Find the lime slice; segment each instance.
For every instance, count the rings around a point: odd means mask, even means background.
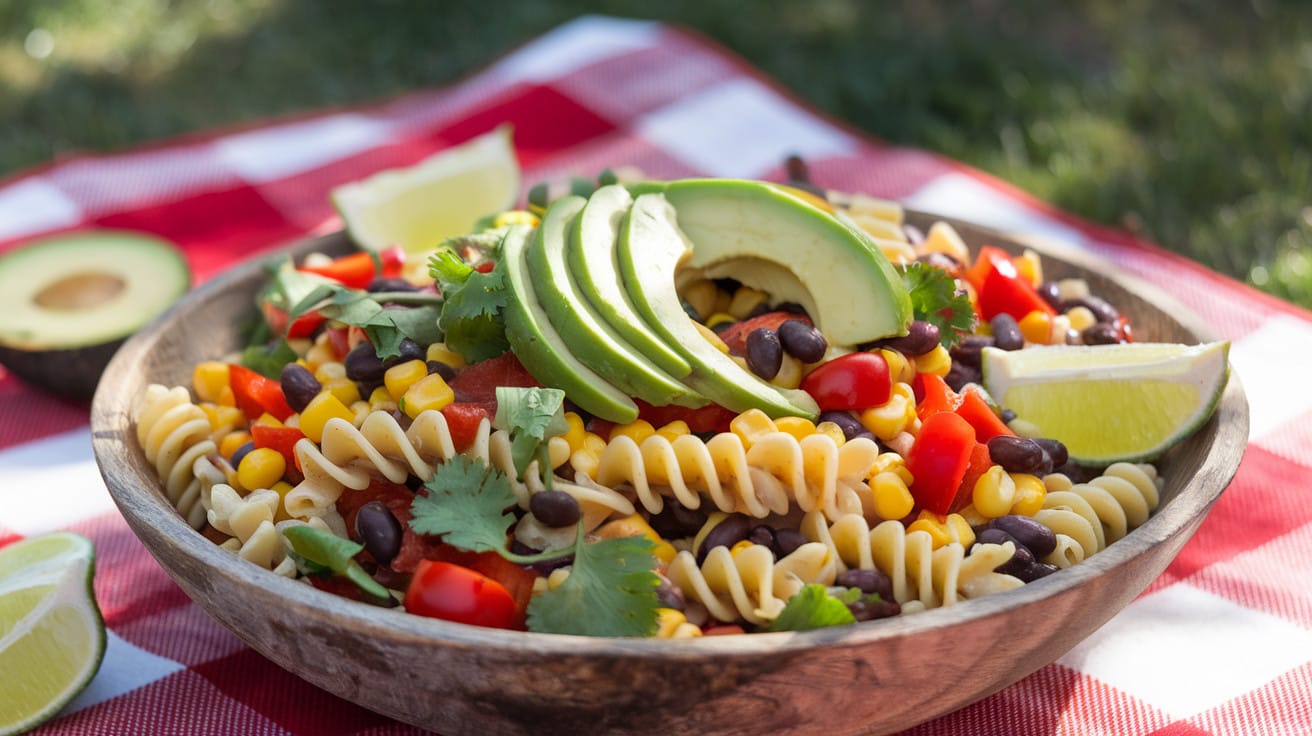
[[[1094,346],[1050,346],[1013,351],[985,348],[982,358],[983,385],[993,399],[1036,427],[1040,435],[1064,442],[1073,461],[1098,467],[1119,461],[1149,461],[1197,430],[1214,412],[1228,378],[1228,341],[1197,345],[1134,343]]]
[[[432,251],[447,238],[470,232],[478,218],[511,208],[519,196],[520,170],[513,146],[511,126],[502,126],[462,144],[439,152],[410,167],[386,170],[359,181],[339,186],[331,191],[330,198],[339,212],[352,239],[364,250],[375,251],[399,244],[410,254],[424,254]]]
[[[0,736],[21,733],[49,719],[86,687],[100,666],[107,640],[104,625],[91,588],[94,571],[94,547],[88,538],[70,532],[56,532],[14,543],[0,549],[0,672],[21,674],[5,678],[4,688],[0,688]]]

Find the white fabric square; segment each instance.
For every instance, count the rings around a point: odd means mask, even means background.
[[[0,451],[0,476],[6,481],[0,487],[0,525],[26,537],[68,527],[116,508],[95,462],[88,428],[84,427]]]
[[[1227,599],[1181,582],[1136,600],[1058,662],[1150,703],[1176,719],[1188,718],[1250,692],[1312,658],[1312,633],[1278,617],[1243,607]]]
[[[82,218],[82,212],[78,204],[55,185],[42,176],[33,176],[0,189],[0,240],[11,239],[78,224]]]
[[[627,20],[597,16],[585,16],[562,26],[528,44],[490,68],[491,74],[504,81],[551,82],[567,75],[573,71],[598,61],[652,45],[662,26],[653,22]]]
[[[1278,315],[1268,319],[1255,331],[1232,343],[1229,357],[1234,370],[1238,373],[1249,403],[1250,413],[1250,439],[1257,443],[1289,421],[1312,410],[1312,391],[1291,389],[1290,377],[1303,375],[1307,365],[1312,362],[1312,325],[1288,315]]]
[[[215,140],[214,145],[221,161],[249,183],[263,183],[305,172],[388,142],[392,131],[390,123],[358,114],[347,113],[283,124],[237,134]]]
[[[738,78],[714,85],[638,119],[635,124],[638,134],[707,176],[755,178],[781,166],[788,155],[797,154],[807,159],[846,155],[855,150],[857,143],[852,137],[801,109],[759,81],[748,78]]]
[[[62,712],[66,715],[114,698],[164,678],[183,669],[184,665],[141,649],[121,638],[111,631],[107,631],[107,648],[99,670],[91,682]]]

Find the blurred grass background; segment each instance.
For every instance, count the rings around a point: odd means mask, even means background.
[[[990,172],[1050,202],[1098,222],[1120,226],[1281,297],[1312,308],[1312,3],[1301,0],[1016,0],[801,1],[641,0],[480,0],[468,3],[451,0],[0,0],[0,178],[69,153],[120,149],[146,140],[329,105],[356,104],[451,81],[576,15],[591,12],[678,22],[715,39],[823,110],[887,141],[932,149]]]

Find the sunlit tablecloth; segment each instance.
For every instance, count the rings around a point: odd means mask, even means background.
[[[463,82],[377,104],[214,132],[110,155],[69,157],[0,183],[0,251],[44,233],[93,225],[155,232],[182,245],[199,280],[306,233],[331,231],[340,225],[326,195],[331,187],[384,168],[406,164],[510,120],[527,184],[627,163],[661,178],[695,175],[780,178],[787,154],[802,154],[819,182],[1002,228],[1055,237],[1113,261],[1130,273],[1157,283],[1233,343],[1231,358],[1251,401],[1251,441],[1238,475],[1193,540],[1163,576],[1110,623],[1057,662],[982,702],[918,727],[913,733],[1283,734],[1312,732],[1312,450],[1312,393],[1306,381],[1312,358],[1312,315],[1118,231],[1089,225],[977,171],[925,151],[886,145],[814,112],[739,59],[698,36],[660,25],[585,17],[537,39]],[[45,396],[0,370],[0,544],[61,527],[91,535],[100,555],[95,589],[109,628],[108,656],[92,685],[40,734],[410,734],[411,729],[329,695],[266,661],[190,603],[130,532],[109,498],[92,457],[85,407]]]

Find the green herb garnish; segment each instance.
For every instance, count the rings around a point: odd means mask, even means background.
[[[354,583],[367,595],[378,600],[390,599],[391,595],[388,590],[372,578],[354,558],[364,547],[359,544],[307,525],[292,525],[283,530],[283,534],[291,544],[293,555],[301,572],[308,575],[332,574],[344,577]]]
[[[551,471],[548,459],[548,438],[568,432],[568,424],[564,417],[564,391],[550,388],[516,387],[498,386],[496,390],[497,410],[492,426],[509,432],[512,442],[512,455],[517,473],[522,478],[532,460],[538,459],[543,481],[550,487]]]
[[[900,273],[909,293],[913,309],[913,318],[934,324],[940,331],[940,343],[946,348],[951,348],[965,335],[973,331],[975,324],[975,312],[968,296],[957,291],[955,281],[952,276],[942,269],[920,262],[912,262],[900,268]]]
[[[489,273],[483,273],[466,264],[449,244],[429,258],[429,274],[437,281],[444,299],[438,324],[444,332],[447,346],[464,357],[468,362],[477,362],[501,355],[509,349],[501,313],[508,297],[503,270],[499,263]]]
[[[442,340],[442,333],[438,325],[440,310],[440,298],[435,295],[418,292],[399,292],[371,293],[335,284],[322,284],[307,294],[289,311],[291,320],[317,309],[325,318],[363,329],[380,358],[384,359],[400,355],[400,342],[407,337],[422,345]],[[384,308],[384,302],[393,305]]]
[[[767,631],[801,631],[854,623],[856,619],[844,601],[829,594],[825,586],[818,584],[807,584],[800,591],[789,598],[783,610],[767,627]]]

